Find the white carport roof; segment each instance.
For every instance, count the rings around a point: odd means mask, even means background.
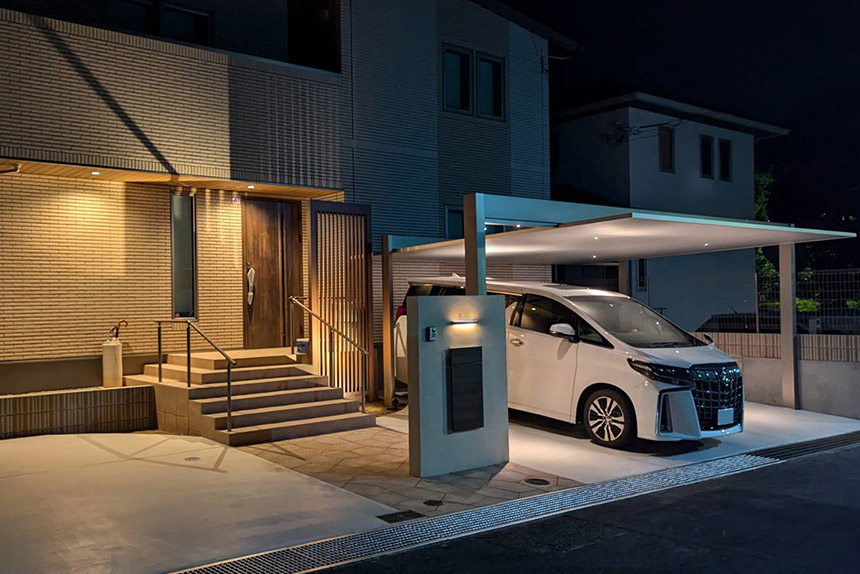
[[[798,228],[786,225],[631,210],[608,216],[547,226],[535,227],[486,235],[486,255],[488,263],[539,264],[577,264],[615,262],[622,260],[659,257],[838,239],[855,237],[854,233]],[[463,262],[465,255],[464,240],[460,239],[402,247],[393,253],[396,261]]]
[[[780,301],[780,345],[782,361],[782,397],[784,406],[797,408],[795,323],[793,319],[796,302],[794,279],[795,268],[793,244],[856,237],[855,233],[799,228],[788,225],[640,210],[629,208],[570,203],[480,193],[464,197],[464,230],[470,244],[468,254],[465,240],[441,240],[433,238],[384,236],[382,254],[383,294],[383,355],[386,404],[390,404],[394,393],[393,297],[393,261],[465,262],[467,295],[485,293],[486,263],[531,264],[594,264],[779,245]],[[513,231],[487,234],[485,230],[492,225],[520,228]]]

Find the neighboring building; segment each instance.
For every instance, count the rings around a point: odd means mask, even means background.
[[[632,207],[643,209],[750,220],[754,219],[754,145],[757,139],[787,134],[787,130],[746,119],[638,92],[568,109],[554,116],[552,130],[552,199]],[[635,261],[629,263],[629,294],[664,312],[686,329],[696,329],[715,313],[755,312],[755,271],[754,252],[743,251]],[[564,267],[556,270],[559,281],[614,285],[618,277],[616,267]]]
[[[4,201],[0,219],[0,393],[101,384],[101,345],[109,328],[124,318],[125,373],[139,372],[157,351],[154,319],[194,317],[207,335],[224,348],[282,346],[308,325],[289,314],[288,296],[317,296],[314,305],[346,288],[356,298],[339,318],[357,336],[372,337],[350,313],[368,311],[367,285],[358,264],[353,275],[344,266],[358,262],[337,241],[354,237],[357,257],[366,242],[378,250],[381,234],[443,237],[464,193],[481,192],[549,198],[548,39],[568,48],[571,42],[490,0],[269,0],[256,2],[128,0],[0,0],[0,53],[5,63],[0,95],[0,188]],[[370,206],[372,235],[365,237],[361,210],[311,221],[312,198]],[[264,320],[249,311],[247,269],[256,266],[256,305],[272,305]],[[164,349],[182,349],[185,334],[167,329]]]

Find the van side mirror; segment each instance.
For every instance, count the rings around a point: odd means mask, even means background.
[[[714,339],[709,335],[707,333],[703,333],[703,336],[709,344],[713,344],[714,343]]]
[[[566,323],[557,323],[559,324],[554,324],[550,327],[549,332],[552,336],[566,338],[572,341],[576,341],[577,337],[575,329],[570,325]]]

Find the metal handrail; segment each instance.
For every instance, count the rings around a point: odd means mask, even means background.
[[[238,363],[219,346],[214,342],[194,324],[197,320],[187,319],[155,319],[154,322],[157,323],[158,352],[158,381],[162,383],[162,323],[186,323],[186,379],[187,387],[191,388],[191,330],[192,328],[227,361],[227,433],[232,432],[232,367]]]
[[[333,361],[333,334],[337,334],[344,340],[350,344],[362,353],[361,378],[361,411],[366,413],[367,369],[367,358],[370,353],[361,345],[307,306],[300,302],[296,296],[292,296],[287,300],[292,304],[298,306],[323,324],[329,328],[329,362],[328,373],[330,378],[333,373],[332,367]],[[301,298],[307,299],[306,296]]]
[[[291,296],[290,301],[306,311],[344,339],[359,350],[365,355],[369,355],[369,352],[365,348],[322,317],[317,313],[311,310],[310,308],[298,301],[296,297]]]

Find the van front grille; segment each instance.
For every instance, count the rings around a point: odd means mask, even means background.
[[[743,384],[740,368],[732,362],[723,364],[695,365],[689,371],[694,386],[692,393],[701,430],[714,430],[731,427],[740,423],[743,413]],[[733,421],[729,423],[718,424],[718,410],[729,408],[734,409]]]

